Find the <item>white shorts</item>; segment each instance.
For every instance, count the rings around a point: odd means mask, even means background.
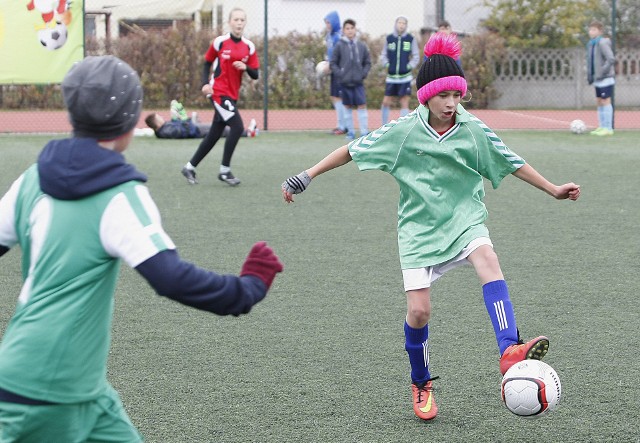
[[[483,245],[488,245],[494,247],[489,237],[479,237],[470,242],[456,257],[443,263],[432,266],[420,268],[402,269],[405,291],[429,288],[431,284],[447,272],[461,265],[469,264],[467,258],[474,250]]]

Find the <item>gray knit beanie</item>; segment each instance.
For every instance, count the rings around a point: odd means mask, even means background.
[[[138,75],[128,64],[116,57],[110,56],[90,56],[74,64],[68,72],[62,82],[62,92],[63,98],[75,136],[94,138],[100,140],[108,140],[113,139],[130,131],[137,123],[142,110],[143,92]]]

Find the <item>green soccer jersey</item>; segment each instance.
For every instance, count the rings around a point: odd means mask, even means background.
[[[73,403],[94,399],[107,389],[106,368],[109,345],[114,293],[120,266],[120,257],[133,267],[163,250],[176,248],[161,227],[159,214],[145,186],[134,180],[77,200],[57,200],[41,192],[37,168],[35,164],[17,180],[3,199],[0,209],[0,244],[11,246],[20,243],[23,255],[23,284],[15,313],[7,327],[0,348],[0,388],[30,398],[58,403]]]
[[[483,200],[485,194],[483,177],[489,180],[495,189],[504,177],[524,165],[524,160],[513,152],[482,122],[459,105],[455,125],[441,136],[428,125],[429,110],[421,105],[408,115],[390,123],[350,143],[348,147],[350,154],[360,170],[378,169],[391,174],[398,183],[400,192],[398,208],[398,243],[402,270],[436,265],[452,259],[475,238],[489,235],[484,222],[488,216]]]

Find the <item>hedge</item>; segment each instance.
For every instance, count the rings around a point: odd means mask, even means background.
[[[165,108],[172,99],[180,100],[188,109],[202,109],[210,106],[200,92],[203,61],[203,55],[211,41],[211,32],[195,31],[190,25],[176,28],[153,32],[141,31],[116,39],[109,44],[88,40],[85,47],[86,55],[114,54],[127,62],[140,74],[144,89],[146,108]],[[270,37],[268,51],[268,101],[270,109],[330,109],[328,77],[318,79],[315,73],[315,65],[322,60],[325,52],[324,37],[318,33],[301,34],[293,32],[286,35]],[[462,40],[464,48],[462,62],[473,98],[467,107],[486,107],[490,99],[496,96],[491,86],[493,79],[493,68],[487,61],[504,54],[504,46],[498,37],[490,34],[480,34],[466,37]],[[59,85],[3,85],[0,91],[0,103],[4,109],[59,109],[63,107]],[[369,107],[377,109],[384,95],[385,70],[378,62],[384,38],[373,38],[365,34],[360,37],[369,47],[373,64],[371,72],[365,82]],[[254,81],[245,76],[239,104],[245,109],[262,109],[264,99],[264,72],[261,67],[260,80]],[[253,37],[261,63],[264,64],[264,42],[262,37]],[[411,107],[417,106],[417,100],[413,96]]]

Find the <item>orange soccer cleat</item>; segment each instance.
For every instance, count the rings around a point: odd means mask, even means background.
[[[433,378],[423,383],[417,384],[415,382],[411,384],[413,399],[413,408],[416,416],[423,420],[430,420],[435,418],[438,410],[433,393],[432,382]]]
[[[525,343],[521,341],[520,342],[510,346],[505,350],[500,359],[500,372],[504,375],[511,366],[526,359],[541,360],[548,351],[549,341],[547,337],[543,336],[539,336]]]

